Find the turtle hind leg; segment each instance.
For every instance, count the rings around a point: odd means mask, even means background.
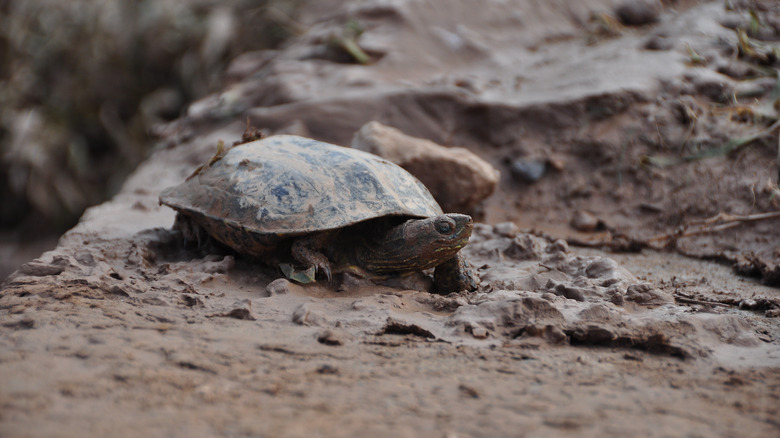
[[[314,267],[315,271],[325,275],[329,285],[332,281],[332,273],[330,260],[320,250],[330,241],[331,233],[325,232],[321,232],[299,238],[292,243],[291,252],[294,259],[306,267]]]
[[[477,282],[470,264],[459,252],[455,256],[436,267],[434,273],[434,292],[444,294],[466,290],[473,291],[477,289]]]
[[[205,245],[210,242],[211,238],[205,229],[198,224],[193,218],[180,212],[177,212],[172,229],[180,231],[183,239],[183,246],[186,248],[195,243],[197,249],[201,249]]]

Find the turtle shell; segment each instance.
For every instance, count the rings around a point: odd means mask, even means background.
[[[282,238],[345,227],[364,221],[385,216],[429,217],[442,214],[442,210],[425,186],[409,173],[397,165],[370,153],[291,135],[281,135],[235,146],[180,185],[165,189],[160,196],[160,202],[190,216],[218,240],[231,246],[237,239],[236,232],[255,234],[253,238],[269,245]]]

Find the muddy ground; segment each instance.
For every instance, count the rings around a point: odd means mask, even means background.
[[[780,295],[777,290],[780,234],[777,187],[776,61],[763,45],[778,44],[779,12],[775,2],[729,2],[667,2],[646,12],[639,26],[622,25],[613,17],[635,17],[611,1],[549,2],[495,0],[487,6],[468,1],[317,2],[304,17],[308,31],[282,51],[247,53],[234,62],[222,93],[192,104],[186,117],[158,128],[160,144],[111,201],[90,209],[56,247],[11,275],[0,291],[0,436],[147,436],[551,436],[776,436],[780,431]],[[291,284],[274,270],[226,251],[188,249],[171,227],[174,211],[158,205],[158,191],[181,181],[214,153],[218,140],[229,142],[241,136],[246,120],[273,133],[297,133],[347,146],[363,124],[375,120],[440,144],[467,147],[498,168],[502,176],[496,192],[470,213],[479,221],[465,252],[482,281],[476,293],[429,294],[430,280],[425,274],[381,283],[338,277],[332,286]],[[364,29],[357,41],[370,62],[362,66],[342,47],[354,27],[358,22]],[[761,20],[750,46],[740,45],[738,26],[750,29],[751,8]]]

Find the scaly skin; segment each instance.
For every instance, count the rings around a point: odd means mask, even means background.
[[[347,271],[360,273],[368,277],[380,277],[392,274],[401,274],[435,268],[434,281],[435,290],[440,293],[446,293],[464,290],[474,291],[477,285],[472,271],[459,252],[467,243],[472,231],[473,224],[470,216],[459,214],[446,214],[424,219],[412,219],[391,228],[383,234],[364,230],[347,228],[341,231],[336,239],[324,248],[330,259],[337,267],[336,271]]]
[[[437,293],[447,293],[465,290],[474,291],[477,286],[473,271],[459,252],[467,243],[471,235],[473,224],[470,216],[459,214],[446,214],[424,219],[410,219],[398,225],[392,225],[394,218],[389,218],[366,222],[342,229],[309,234],[293,239],[291,246],[287,246],[293,258],[300,265],[294,271],[302,272],[314,266],[316,274],[330,282],[333,273],[348,272],[367,278],[383,278],[397,274],[401,275],[434,268],[434,288]],[[182,231],[186,239],[197,240],[199,244],[206,235],[202,228],[209,229],[214,223],[179,213],[175,227]],[[239,228],[228,230],[223,228],[219,234],[221,243],[231,246],[231,241],[227,237],[243,242],[244,249],[251,247],[247,243],[255,239],[255,234]],[[248,253],[276,265],[278,258],[266,255]]]
[[[459,253],[445,262],[437,266],[434,273],[434,282],[435,292],[443,294],[464,290],[473,291],[478,287],[471,267],[467,260]]]

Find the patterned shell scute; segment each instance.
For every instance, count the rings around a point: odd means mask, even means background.
[[[441,214],[442,210],[422,183],[402,168],[377,156],[361,151],[290,135],[280,135],[236,146],[200,174],[180,185],[163,191],[160,201],[175,208],[218,220],[232,222],[250,231],[261,234],[292,235],[339,228],[370,219],[390,215],[418,217],[429,217]]]

